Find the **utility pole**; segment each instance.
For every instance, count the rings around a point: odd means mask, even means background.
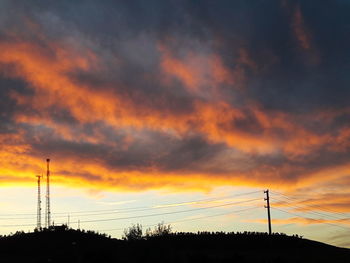
[[[41,228],[41,184],[40,186],[41,181],[41,177],[43,177],[40,175],[35,176],[38,178],[37,181],[38,187],[37,192],[38,190],[37,195],[37,229],[40,230]]]
[[[46,207],[45,224],[47,228],[49,228],[51,224],[51,220],[50,203],[50,168],[49,170],[50,159],[47,159],[47,171],[46,194]]]
[[[267,201],[267,206],[264,207],[267,208],[268,216],[268,222],[269,234],[270,236],[272,232],[271,227],[271,223],[270,208],[269,195],[269,191],[267,188],[267,190],[263,192],[266,194],[266,198],[263,199],[266,201]]]

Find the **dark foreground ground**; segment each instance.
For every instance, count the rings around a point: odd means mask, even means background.
[[[187,262],[266,262],[333,262],[345,263],[350,262],[350,249],[339,248],[321,243],[304,239],[282,235],[275,235],[269,236],[263,233],[228,234],[220,233],[209,233],[193,234],[183,233],[152,237],[146,240],[137,240],[129,241],[113,239],[91,232],[55,228],[54,230],[34,233],[20,233],[10,236],[0,238],[0,262],[4,263],[31,262],[174,262],[178,263]]]

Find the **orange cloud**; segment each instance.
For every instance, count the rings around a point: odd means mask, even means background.
[[[16,65],[13,75],[24,78],[35,91],[35,96],[29,97],[14,92],[10,95],[16,99],[18,104],[28,106],[39,111],[41,116],[29,116],[25,113],[18,113],[16,117],[17,122],[31,122],[37,120],[44,122],[57,130],[59,124],[55,124],[51,121],[50,113],[45,112],[53,106],[67,110],[81,123],[93,123],[101,120],[116,129],[123,127],[134,127],[138,129],[171,130],[177,133],[187,133],[192,130],[199,132],[214,142],[222,142],[246,152],[256,151],[270,153],[281,149],[293,155],[304,155],[330,140],[330,135],[318,135],[307,130],[291,120],[288,114],[277,112],[265,112],[253,105],[247,105],[246,110],[252,112],[258,123],[264,130],[259,134],[252,134],[239,130],[233,122],[247,119],[246,113],[242,110],[222,101],[206,102],[199,100],[194,100],[194,107],[192,113],[180,114],[169,112],[159,112],[157,109],[135,103],[132,98],[103,87],[99,89],[92,89],[85,84],[78,83],[69,77],[69,73],[78,70],[98,70],[97,65],[101,64],[91,51],[82,49],[77,53],[69,47],[60,47],[56,44],[50,44],[54,56],[45,56],[45,51],[29,43],[0,43],[0,48],[5,51],[0,55],[0,62],[5,63],[11,63]],[[205,58],[195,55],[190,55],[188,60],[181,61],[172,57],[168,51],[163,51],[162,65],[166,74],[178,77],[188,89],[197,92],[204,86],[217,88],[222,83],[234,86],[235,80],[234,74],[228,70],[217,56],[210,56]],[[275,135],[274,130],[282,130],[288,134],[288,138],[282,141]],[[69,138],[69,130],[60,125],[60,129],[65,136]],[[251,64],[250,60],[245,56],[244,63]],[[340,137],[346,137],[348,133],[344,132]]]
[[[224,104],[214,105],[197,101],[195,105],[195,111],[189,116],[181,116],[163,113],[151,108],[145,108],[141,105],[134,105],[133,101],[108,90],[92,91],[89,87],[77,84],[70,80],[66,73],[78,69],[86,69],[91,67],[89,60],[78,57],[66,50],[59,49],[56,61],[42,56],[40,51],[31,51],[36,49],[29,44],[8,45],[2,43],[1,48],[7,52],[0,56],[0,61],[4,63],[17,63],[16,71],[12,73],[23,78],[32,85],[36,92],[35,97],[27,97],[13,92],[12,97],[16,99],[19,104],[27,105],[41,112],[41,118],[50,119],[49,113],[45,115],[45,111],[54,105],[64,109],[68,109],[73,116],[82,123],[91,123],[102,120],[108,124],[117,128],[120,127],[131,126],[139,128],[164,129],[172,129],[178,132],[186,132],[194,127],[216,141],[221,141],[225,137],[227,142],[235,142],[236,147],[247,149],[259,144],[259,140],[241,133],[235,133],[231,130],[225,131],[217,126],[237,118],[244,117],[240,111]],[[34,118],[20,112],[16,117],[17,122],[35,121],[38,117]],[[217,66],[216,79],[226,79],[225,74],[219,66]],[[46,123],[53,125],[49,119]]]
[[[207,98],[213,98],[220,99],[221,97],[219,86],[223,84],[228,85],[233,88],[240,88],[244,79],[244,72],[238,67],[233,71],[229,70],[224,64],[221,58],[217,54],[196,53],[192,51],[189,51],[184,58],[178,58],[174,56],[168,48],[160,44],[159,49],[161,53],[161,69],[168,76],[174,77],[183,83],[185,88],[192,94]],[[247,55],[245,61],[246,63],[248,60]]]
[[[89,73],[103,71],[103,64],[99,57],[87,48],[73,47],[65,43],[47,41],[45,48],[17,39],[16,42],[0,42],[0,63],[13,66],[11,71],[5,71],[8,76],[23,79],[34,92],[34,96],[24,95],[13,91],[10,95],[21,106],[36,110],[35,114],[26,111],[14,113],[14,120],[18,125],[23,124],[48,127],[53,131],[53,135],[70,142],[80,142],[126,149],[134,140],[132,132],[121,142],[112,142],[98,129],[92,128],[90,133],[77,132],[86,124],[104,123],[112,133],[121,130],[140,132],[150,130],[165,133],[178,139],[192,133],[201,135],[210,143],[222,143],[244,155],[255,156],[277,155],[281,152],[285,153],[289,160],[297,161],[327,144],[332,151],[345,151],[349,137],[349,128],[343,128],[336,134],[321,134],[307,129],[301,124],[312,118],[327,118],[330,122],[341,113],[312,114],[305,116],[263,109],[255,101],[241,107],[236,107],[222,99],[220,85],[227,85],[235,88],[241,84],[245,77],[242,67],[247,66],[256,71],[257,66],[246,51],[241,50],[236,63],[240,65],[233,69],[228,68],[220,57],[215,54],[190,53],[184,58],[177,58],[168,47],[160,47],[162,77],[167,78],[174,78],[181,82],[190,94],[194,95],[191,110],[185,113],[163,110],[152,107],[152,102],[143,104],[135,102],[132,96],[107,86],[95,87],[72,78],[71,74],[78,71]],[[209,190],[216,185],[243,185],[294,188],[314,184],[319,180],[342,178],[349,173],[349,164],[342,164],[331,167],[309,170],[286,162],[277,166],[265,164],[254,164],[249,168],[228,170],[215,175],[205,171],[185,170],[165,171],[151,163],[141,171],[137,168],[126,170],[108,167],[102,160],[86,160],[82,158],[69,156],[65,158],[58,154],[55,158],[60,165],[54,178],[58,183],[79,186],[134,190],[156,188],[168,188]],[[32,182],[33,176],[42,169],[42,159],[33,156],[31,142],[26,141],[23,132],[1,140],[1,173],[4,182]],[[69,112],[77,123],[73,125],[54,120],[53,115],[62,110]],[[205,91],[216,99],[211,100],[198,96]],[[242,121],[245,125],[256,124],[252,130],[240,128]],[[255,126],[260,130],[254,133]]]

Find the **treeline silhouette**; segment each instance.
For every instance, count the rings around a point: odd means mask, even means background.
[[[196,233],[178,232],[172,232],[171,226],[160,223],[153,229],[148,229],[144,232],[141,225],[137,224],[125,229],[123,239],[115,239],[106,234],[88,230],[77,230],[71,229],[66,226],[55,226],[28,233],[20,231],[0,238],[0,262],[123,262],[219,262],[277,262],[350,262],[350,250],[336,247],[305,239],[298,236],[288,236],[282,233],[275,233],[271,235],[259,232],[200,232]]]

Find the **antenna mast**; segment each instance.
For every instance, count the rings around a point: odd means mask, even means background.
[[[47,172],[46,195],[46,207],[45,224],[47,228],[49,228],[51,224],[51,220],[50,203],[50,168],[49,170],[50,159],[47,159]]]
[[[35,176],[38,178],[37,181],[38,187],[37,200],[38,198],[37,203],[37,229],[40,230],[41,228],[41,185],[40,187],[41,178],[42,176],[40,175]]]

